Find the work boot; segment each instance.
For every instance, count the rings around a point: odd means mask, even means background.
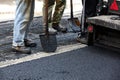
[[[12,46],[12,51],[21,53],[26,54],[30,54],[31,53],[31,49],[27,47],[23,46]]]
[[[67,32],[67,28],[57,24],[58,23],[53,23],[52,27],[59,32],[67,33],[65,32]]]
[[[85,33],[83,34],[78,34],[78,37],[75,39],[79,42],[85,44],[87,44],[87,34]]]
[[[27,39],[24,39],[25,48],[26,47],[36,47],[38,45],[36,43],[31,40]]]
[[[57,34],[57,30],[53,29],[55,28],[49,27],[48,29],[49,33],[52,33]]]

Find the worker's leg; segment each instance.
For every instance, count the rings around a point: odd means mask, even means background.
[[[96,7],[98,3],[98,0],[85,0],[85,7],[84,8],[85,10],[84,16],[82,15],[82,17],[81,18],[85,17],[85,19],[84,19],[84,23],[81,24],[84,24],[84,26],[83,27],[85,28],[83,29],[84,31],[78,34],[77,41],[82,42],[82,43],[86,43],[87,42],[87,39],[86,39],[87,38],[87,27],[88,27],[88,24],[86,23],[86,18],[88,18],[88,17],[92,17],[96,15]],[[84,1],[82,0],[82,3],[84,7]],[[82,19],[81,20],[82,20]],[[82,22],[82,21],[81,22]]]
[[[34,0],[16,0],[17,8],[16,7],[16,12],[14,24],[13,35],[13,46],[24,46],[24,41],[25,37],[27,34],[27,30],[29,26],[31,20],[32,20],[34,12],[33,13],[34,5]]]
[[[53,28],[60,32],[67,32],[67,28],[62,26],[62,25],[59,24],[63,15],[64,10],[66,6],[66,0],[54,0],[56,1],[55,10],[54,10],[52,24]]]
[[[45,0],[43,0],[43,25],[47,24],[45,22],[45,15],[46,17],[45,12],[47,6],[48,8],[48,23],[51,24],[52,20],[52,15],[53,7],[55,3],[55,0],[48,0],[48,4],[46,4]]]
[[[56,0],[55,10],[53,16],[53,23],[59,23],[62,17],[64,10],[66,6],[66,0]]]

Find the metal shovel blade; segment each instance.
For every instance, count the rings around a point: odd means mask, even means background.
[[[78,18],[77,17],[71,18],[70,18],[67,20],[71,22],[71,21],[77,26],[75,27],[80,27],[80,22]]]
[[[57,48],[57,43],[56,34],[51,34],[47,35],[43,34],[40,34],[39,37],[40,37],[41,45],[43,49],[43,51],[48,52],[55,52]]]
[[[80,32],[80,23],[78,19],[79,18],[70,18],[69,17],[68,22],[70,26],[74,33],[75,32]]]
[[[73,13],[73,0],[70,0],[70,4],[71,10],[70,12],[71,18],[68,19],[69,24],[71,28],[73,31],[74,32],[80,32],[80,23],[78,18],[74,18]]]

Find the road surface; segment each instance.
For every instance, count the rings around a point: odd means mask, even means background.
[[[89,47],[85,45],[81,44],[73,44],[75,45],[70,45],[62,47],[60,47],[59,51],[58,51],[54,53],[40,53],[29,55],[26,57],[19,59],[3,62],[4,66],[1,66],[0,71],[0,80],[120,80],[120,54],[116,52],[97,47]],[[77,46],[79,47],[76,47]]]

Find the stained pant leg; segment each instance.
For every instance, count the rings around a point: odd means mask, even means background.
[[[55,23],[59,23],[63,14],[66,4],[66,0],[47,0],[49,1],[48,4],[49,2],[48,7],[48,23],[50,24]],[[43,0],[43,4],[44,2],[43,7],[43,27],[45,24],[45,11],[46,7],[45,0]],[[54,13],[53,10],[53,6],[55,5],[55,8]],[[52,11],[53,12],[53,16],[52,13]],[[55,4],[56,3],[56,6]]]
[[[56,0],[48,0],[48,23],[51,24],[52,20],[52,14],[53,8],[55,1]],[[44,27],[46,23],[45,22],[45,10],[47,6],[47,3],[46,5],[45,0],[43,0],[43,25]]]
[[[16,12],[14,24],[13,33],[13,46],[24,46],[24,43],[25,35],[27,35],[27,30],[30,24],[30,22],[33,18],[34,10],[33,12],[34,8],[34,0],[16,0],[17,7],[16,8]]]
[[[54,23],[58,23],[58,25],[62,17],[64,10],[66,6],[66,0],[55,0],[56,2],[55,9],[53,14],[53,18],[52,22]]]

